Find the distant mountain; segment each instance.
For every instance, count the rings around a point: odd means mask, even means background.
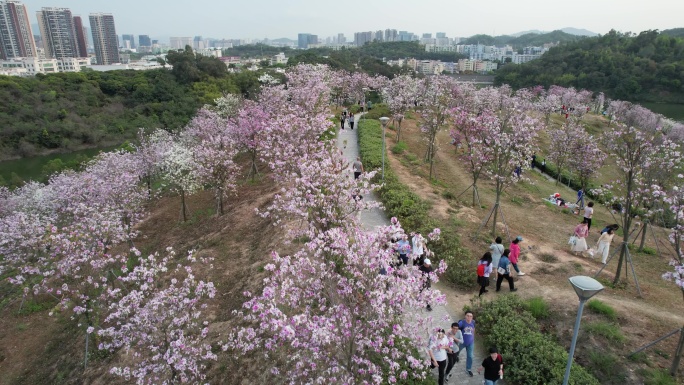
[[[270,39],[270,41],[283,44],[290,44],[298,42],[295,40],[287,38],[280,38],[276,39]]]
[[[579,36],[587,36],[591,37],[598,36],[598,34],[587,30],[585,29],[579,29],[571,27],[566,27],[559,30],[569,34]]]
[[[569,27],[560,29],[560,31],[564,32],[571,35],[580,36],[589,36],[591,37],[596,36],[599,34],[584,29],[580,29]],[[519,37],[524,35],[533,34],[545,34],[550,33],[549,31],[532,30],[526,31],[510,34],[510,36]]]
[[[460,44],[468,44],[499,45],[509,45],[517,49],[529,46],[540,46],[544,44],[550,43],[575,41],[584,38],[583,36],[574,35],[559,30],[546,33],[541,33],[529,32],[518,36],[504,35],[494,37],[487,35],[475,35],[465,39],[461,40]]]

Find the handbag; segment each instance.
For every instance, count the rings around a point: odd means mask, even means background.
[[[569,244],[574,246],[575,245],[577,241],[577,237],[575,235],[571,235],[573,236],[570,236],[568,243]]]
[[[498,274],[506,274],[506,269],[505,269],[501,267],[500,266],[497,270]]]

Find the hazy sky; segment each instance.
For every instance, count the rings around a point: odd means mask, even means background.
[[[32,16],[31,22],[36,23],[35,12],[44,6],[69,7],[75,15],[85,16],[84,24],[88,27],[87,14],[94,12],[105,12],[114,14],[118,34],[147,34],[152,37],[201,35],[205,37],[230,38],[296,38],[299,31],[316,34],[324,38],[341,32],[351,39],[354,32],[391,28],[420,34],[428,32],[446,32],[448,37],[463,37],[481,33],[493,35],[507,34],[536,29],[546,31],[568,27],[582,28],[603,34],[611,30],[638,32],[649,29],[664,29],[684,27],[684,0],[585,0],[563,1],[539,0],[410,0],[357,0],[339,1],[301,0],[194,0],[188,1],[164,0],[23,0]]]

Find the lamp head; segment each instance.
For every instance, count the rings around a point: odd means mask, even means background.
[[[379,118],[380,121],[384,128],[386,126],[390,119],[387,117],[383,117]]]
[[[590,277],[584,276],[575,276],[569,278],[570,283],[581,301],[584,301],[589,299],[604,289],[603,285],[596,280]]]

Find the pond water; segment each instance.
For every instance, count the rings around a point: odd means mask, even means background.
[[[47,162],[59,158],[65,163],[75,159],[81,156],[93,157],[102,151],[111,151],[119,146],[111,146],[109,147],[84,149],[67,153],[58,153],[47,155],[4,161],[0,162],[0,175],[8,182],[13,172],[25,180],[39,180],[42,176],[42,171]]]

